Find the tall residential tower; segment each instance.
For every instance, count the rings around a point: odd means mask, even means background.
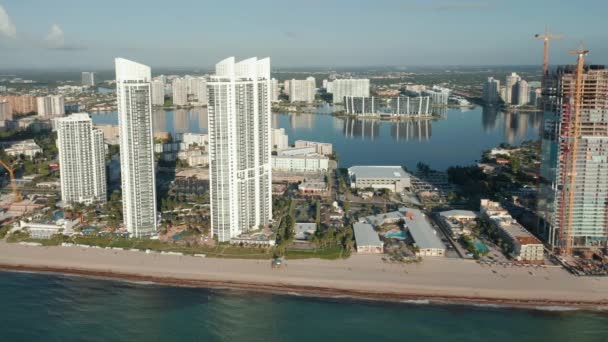
[[[271,168],[270,163],[271,147],[270,64],[270,58],[259,60],[252,58],[236,63],[233,56],[216,64],[216,73],[208,81],[209,144],[211,219],[212,229],[219,241],[227,241],[234,237],[269,223],[272,216],[271,181]]]
[[[546,104],[548,110],[544,115],[549,119],[545,122],[543,136],[543,161],[541,169],[541,186],[538,206],[540,215],[544,222],[544,234],[550,246],[562,254],[568,255],[576,251],[608,246],[608,91],[608,70],[603,66],[584,66],[579,55],[579,69],[571,66],[560,67],[548,78],[546,87],[549,100]]]
[[[62,118],[56,119],[57,137],[57,144],[59,155],[61,190],[62,201],[69,203],[81,203],[85,204],[100,203],[106,203],[106,179],[105,158],[104,137],[101,131],[93,128],[92,121],[87,113],[78,113]]]
[[[129,233],[136,237],[150,236],[156,233],[156,203],[152,121],[151,100],[151,72],[150,67],[118,57],[115,61],[116,68],[117,102],[119,125],[121,168],[123,212],[124,223]]]

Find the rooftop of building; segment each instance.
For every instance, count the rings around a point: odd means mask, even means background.
[[[376,215],[372,215],[364,217],[365,218],[361,219],[371,224],[376,226],[384,224],[386,220],[393,221],[403,219],[405,216],[403,212],[401,211],[392,211],[394,212],[389,212]]]
[[[310,152],[310,153],[297,154],[289,155],[282,155],[272,156],[273,158],[284,159],[294,159],[292,158],[301,159],[329,159],[328,157],[314,152]]]
[[[411,176],[406,172],[404,171],[402,167],[398,166],[353,166],[348,169],[349,174],[354,175],[360,178],[391,178],[398,179],[405,178]]]
[[[294,230],[296,235],[301,235],[307,233],[313,233],[315,232],[317,228],[317,224],[315,223],[300,222],[296,222],[294,226]]]
[[[201,180],[208,180],[209,178],[209,169],[193,168],[192,169],[188,169],[181,171],[176,174],[176,178],[179,177],[187,178],[194,177]]]
[[[440,215],[444,217],[460,217],[475,218],[478,216],[476,212],[468,210],[450,210],[446,211],[440,212]]]
[[[379,237],[377,233],[374,229],[372,225],[365,223],[355,223],[353,226],[355,237],[356,243],[358,247],[365,246],[383,246],[383,244]]]
[[[416,244],[421,249],[445,249],[446,247],[437,235],[437,231],[433,228],[425,216],[419,209],[407,208],[405,224],[408,228],[410,233]]]

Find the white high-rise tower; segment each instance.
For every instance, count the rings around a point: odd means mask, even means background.
[[[61,192],[62,200],[68,203],[82,203],[86,204],[99,203],[106,203],[106,183],[105,154],[103,133],[99,130],[93,128],[91,119],[87,113],[78,113],[62,118],[56,119],[57,137],[57,145],[59,153]]]
[[[269,58],[259,60],[252,58],[236,63],[232,56],[216,64],[216,74],[208,81],[209,146],[211,209],[211,222],[212,230],[220,242],[267,224],[272,217],[271,180],[271,167],[270,163],[271,147],[270,62]]]
[[[124,223],[129,233],[136,237],[150,236],[156,233],[156,203],[153,140],[151,103],[151,72],[150,67],[118,57],[115,61],[116,69],[117,101],[119,125],[121,168],[123,212]]]

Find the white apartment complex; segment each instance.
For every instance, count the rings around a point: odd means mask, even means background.
[[[339,79],[331,82],[331,92],[333,95],[333,103],[343,103],[345,96],[354,97],[370,97],[370,79]],[[328,92],[330,87],[328,84]]]
[[[293,79],[289,81],[289,94],[290,102],[301,102],[310,103],[314,102],[316,91],[315,84],[315,80],[313,77],[309,77],[305,80],[297,80]]]
[[[268,224],[272,217],[271,180],[271,148],[270,59],[251,58],[237,63],[233,56],[220,62],[216,66],[215,75],[211,76],[208,83],[209,107],[209,155],[210,171],[211,227],[219,242],[228,241],[233,237]]]
[[[285,149],[289,147],[288,142],[288,136],[285,132],[285,128],[275,128],[277,129],[272,129],[272,135],[271,139],[272,149],[275,150],[280,150]]]
[[[65,101],[63,96],[59,95],[48,95],[50,96],[39,97],[36,99],[37,103],[37,111],[39,116],[45,117],[55,115],[65,115]]]
[[[278,102],[279,100],[279,96],[280,92],[279,87],[278,80],[274,78],[272,78],[270,82],[270,96],[271,102]]]
[[[172,83],[173,105],[182,106],[186,105],[188,103],[187,84],[186,80],[182,78],[175,78]]]
[[[305,147],[313,147],[315,148],[315,152],[322,155],[328,156],[332,155],[333,151],[333,146],[331,143],[327,143],[311,141],[300,140],[296,140],[295,142],[295,146],[296,148]]]
[[[151,92],[151,72],[150,67],[118,57],[115,61],[116,67],[117,102],[119,125],[122,190],[123,211],[124,223],[129,233],[136,237],[143,237],[152,235],[156,233],[156,198],[153,143]]]
[[[289,155],[282,155],[272,156],[272,169],[277,171],[298,172],[309,172],[318,173],[327,171],[329,168],[329,158],[325,156],[315,153],[307,153],[309,154]]]
[[[152,105],[157,106],[162,106],[164,105],[165,95],[164,83],[160,79],[156,79],[151,82],[152,98]]]
[[[104,137],[102,131],[93,128],[92,121],[87,113],[77,113],[63,118],[56,119],[57,137],[57,145],[59,153],[60,177],[62,200],[68,203],[79,203],[88,204],[105,202],[107,193],[106,182],[105,156]]]

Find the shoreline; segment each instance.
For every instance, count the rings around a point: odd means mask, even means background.
[[[360,301],[370,301],[407,304],[456,305],[503,308],[510,309],[558,311],[563,312],[572,311],[581,312],[608,313],[608,302],[562,301],[532,300],[505,299],[497,298],[424,295],[389,292],[376,292],[349,290],[325,287],[301,286],[286,284],[257,283],[205,280],[165,277],[158,277],[138,274],[70,268],[40,267],[16,265],[6,265],[0,263],[0,272],[17,272],[66,276],[71,276],[109,281],[118,281],[177,287],[210,289],[219,290],[233,290],[268,294],[293,295],[311,298],[321,298],[338,299],[345,298]],[[554,310],[550,308],[559,308]]]
[[[28,246],[0,241],[0,270],[23,272],[53,273],[77,276],[162,284],[171,286],[242,290],[263,293],[293,294],[310,297],[348,298],[388,302],[424,302],[429,301],[433,304],[451,304],[491,306],[505,306],[519,308],[561,307],[600,312],[608,311],[608,277],[579,278],[560,268],[534,269],[483,265],[462,259],[438,258],[427,258],[422,263],[409,265],[382,262],[381,255],[354,255],[347,259],[333,260],[311,259],[299,259],[287,260],[287,266],[280,269],[272,269],[268,260],[205,258],[182,255],[150,254],[146,252],[75,247],[58,247]]]

